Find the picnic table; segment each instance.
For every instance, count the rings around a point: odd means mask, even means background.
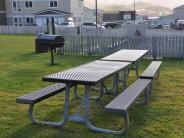
[[[119,75],[122,71],[124,75],[123,80],[125,86],[128,77],[129,71],[129,67],[133,64],[135,65],[136,73],[138,77],[138,63],[139,59],[143,57],[149,50],[122,50],[113,54],[98,60],[76,67],[63,71],[56,73],[43,77],[43,81],[56,82],[57,83],[29,94],[16,98],[17,103],[28,104],[30,105],[28,112],[31,120],[34,124],[38,124],[56,126],[62,126],[68,121],[73,121],[83,123],[85,123],[88,128],[94,131],[99,132],[115,134],[122,134],[128,129],[129,123],[128,109],[134,102],[138,98],[141,93],[145,92],[145,100],[141,103],[147,103],[152,86],[152,82],[154,78],[159,76],[159,68],[162,62],[152,62],[148,68],[144,72],[136,81],[120,94],[119,93],[119,81],[120,83]],[[105,108],[106,111],[113,112],[117,112],[124,116],[125,125],[124,129],[118,131],[95,127],[89,120],[89,100],[91,99],[90,94],[93,86],[100,84],[100,94],[99,99],[104,93],[104,88],[106,91],[106,93],[109,92],[104,83],[107,78],[113,77],[113,86],[112,90],[117,96],[114,100],[109,103]],[[47,98],[59,93],[61,92],[65,92],[64,107],[64,119],[58,122],[40,121],[34,118],[33,113],[33,108],[35,104]],[[79,107],[76,113],[72,115],[68,113],[70,93],[73,86],[76,88],[77,85],[83,85],[85,90],[84,95],[81,100]],[[84,108],[84,113],[80,111]],[[76,96],[76,92],[74,89],[74,93]]]
[[[139,77],[138,70],[138,61],[144,56],[148,53],[148,50],[134,50],[125,49],[121,50],[115,53],[105,57],[100,60],[107,61],[112,61],[127,62],[132,62],[133,65],[135,65],[135,69],[137,77],[137,78]]]
[[[43,80],[46,81],[53,82],[66,83],[65,97],[64,106],[64,120],[59,122],[50,122],[47,124],[55,126],[60,126],[64,125],[67,121],[73,121],[78,122],[85,123],[88,128],[95,131],[101,130],[101,128],[97,128],[93,126],[89,119],[89,107],[90,93],[91,87],[96,85],[102,82],[108,78],[112,76],[116,76],[116,78],[115,91],[118,92],[119,84],[119,72],[127,68],[131,63],[132,62],[123,62],[107,61],[97,60],[74,68],[63,71],[56,73],[43,77]],[[73,115],[69,115],[68,111],[69,103],[69,97],[71,85],[79,85],[77,84],[83,85],[85,88],[84,96],[80,104],[77,112]],[[84,108],[84,114],[82,117],[81,113],[81,109]]]

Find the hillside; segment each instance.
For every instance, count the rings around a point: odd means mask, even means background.
[[[172,9],[165,7],[157,5],[154,5],[149,3],[141,2],[137,2],[136,5],[136,10],[138,14],[143,15],[156,16],[160,16],[162,14],[167,15],[172,13]],[[119,5],[105,6],[99,7],[106,12],[114,12],[123,11],[132,10],[134,9],[134,5],[133,4],[129,5]]]

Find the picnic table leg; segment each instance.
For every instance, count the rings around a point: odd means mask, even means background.
[[[82,99],[82,97],[78,95],[77,88],[78,88],[76,84],[74,87],[74,94],[75,98],[79,98]]]
[[[108,89],[105,85],[104,82],[101,82],[101,87],[103,94],[114,94],[110,91],[112,91],[112,89]],[[105,90],[105,91],[104,92],[104,90]]]
[[[118,72],[115,76],[115,91],[116,95],[119,95],[119,74]]]
[[[151,82],[144,91],[145,91],[144,94],[144,100],[142,102],[138,101],[135,102],[142,105],[143,105],[147,104],[148,101],[150,96],[150,92],[152,87],[152,82]]]
[[[127,86],[127,82],[130,70],[128,66],[124,71],[123,82],[123,90],[125,90]]]
[[[100,90],[99,88],[100,94],[101,95],[97,96],[90,97],[90,99],[95,100],[100,100],[101,98],[104,94],[104,86],[102,81],[100,84]],[[83,99],[83,97],[78,95],[77,89],[77,85],[75,86],[74,87],[74,92],[75,98]]]
[[[81,122],[84,123],[84,117],[81,116],[81,111],[83,107],[84,99],[84,97],[81,101],[81,102],[78,108],[78,111],[74,114],[70,116],[69,116],[68,120],[71,121]]]
[[[50,122],[40,121],[34,118],[33,114],[34,104],[31,104],[28,111],[29,117],[32,122],[33,123],[39,125],[46,125],[58,127],[59,126],[63,126],[68,120],[68,114],[69,98],[70,86],[68,83],[66,86],[65,97],[64,112],[64,119],[62,121],[56,122]]]
[[[123,82],[123,90],[125,90],[127,86],[127,82],[130,71],[130,67],[126,67],[124,70],[119,73],[120,74],[119,77],[119,81],[122,82]]]
[[[138,68],[139,70],[138,66],[139,68],[138,62],[135,62],[135,69],[137,78],[139,78],[139,71]]]
[[[86,95],[83,95],[85,96],[80,98],[82,98],[81,101],[81,102],[78,108],[78,111],[74,114],[70,116],[69,116],[68,120],[71,121],[80,122],[84,123],[85,122],[84,119],[85,121],[84,116],[81,116],[81,110],[83,109],[83,105],[85,105],[84,102],[85,104]],[[100,85],[103,85],[103,82],[101,82],[102,84]],[[101,89],[104,89],[102,86]],[[90,98],[92,97],[88,98],[88,99],[92,99]],[[102,97],[103,95],[104,94],[101,95]],[[98,97],[101,98],[100,96]],[[103,93],[103,90],[102,91]]]
[[[111,91],[115,93],[117,96],[119,93],[119,73],[118,73],[114,75],[113,78],[113,83],[112,90]]]
[[[116,83],[116,76],[114,74],[113,78],[113,82],[112,89],[111,91],[115,91]]]
[[[160,68],[159,68],[156,75],[156,78],[157,80],[160,75]]]
[[[153,85],[153,81],[152,79],[149,90],[149,91],[150,96],[152,91]]]
[[[120,131],[110,130],[102,128],[95,127],[90,121],[89,118],[89,101],[90,97],[89,99],[90,95],[90,86],[87,86],[86,84],[85,89],[85,94],[84,103],[85,107],[84,116],[84,120],[86,124],[87,127],[91,130],[97,132],[103,133],[116,134],[122,134],[128,129],[129,125],[129,119],[128,112],[125,112],[123,115],[123,117],[125,121],[125,125],[124,129],[118,130]]]

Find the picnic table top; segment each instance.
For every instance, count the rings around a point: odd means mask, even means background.
[[[115,53],[110,55],[103,58],[101,59],[103,60],[112,61],[116,61],[131,62],[135,62],[141,58],[148,53],[148,50],[134,50],[124,49],[122,50],[121,50]]]
[[[119,72],[123,69],[133,63],[131,62],[124,62],[106,61],[97,60],[77,67],[76,67],[63,71],[56,73],[43,77],[43,81],[57,82],[64,83],[70,83],[86,85],[95,85],[101,81],[102,81],[111,76]]]

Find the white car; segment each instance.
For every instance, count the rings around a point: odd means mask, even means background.
[[[92,22],[90,23],[83,23],[82,28],[85,29],[96,29],[96,23]],[[97,28],[104,29],[105,29],[105,27],[98,24],[97,23]]]
[[[61,25],[61,27],[74,27],[74,23],[72,22],[63,22]]]
[[[184,29],[184,20],[178,20],[176,25],[177,27],[177,29]]]

